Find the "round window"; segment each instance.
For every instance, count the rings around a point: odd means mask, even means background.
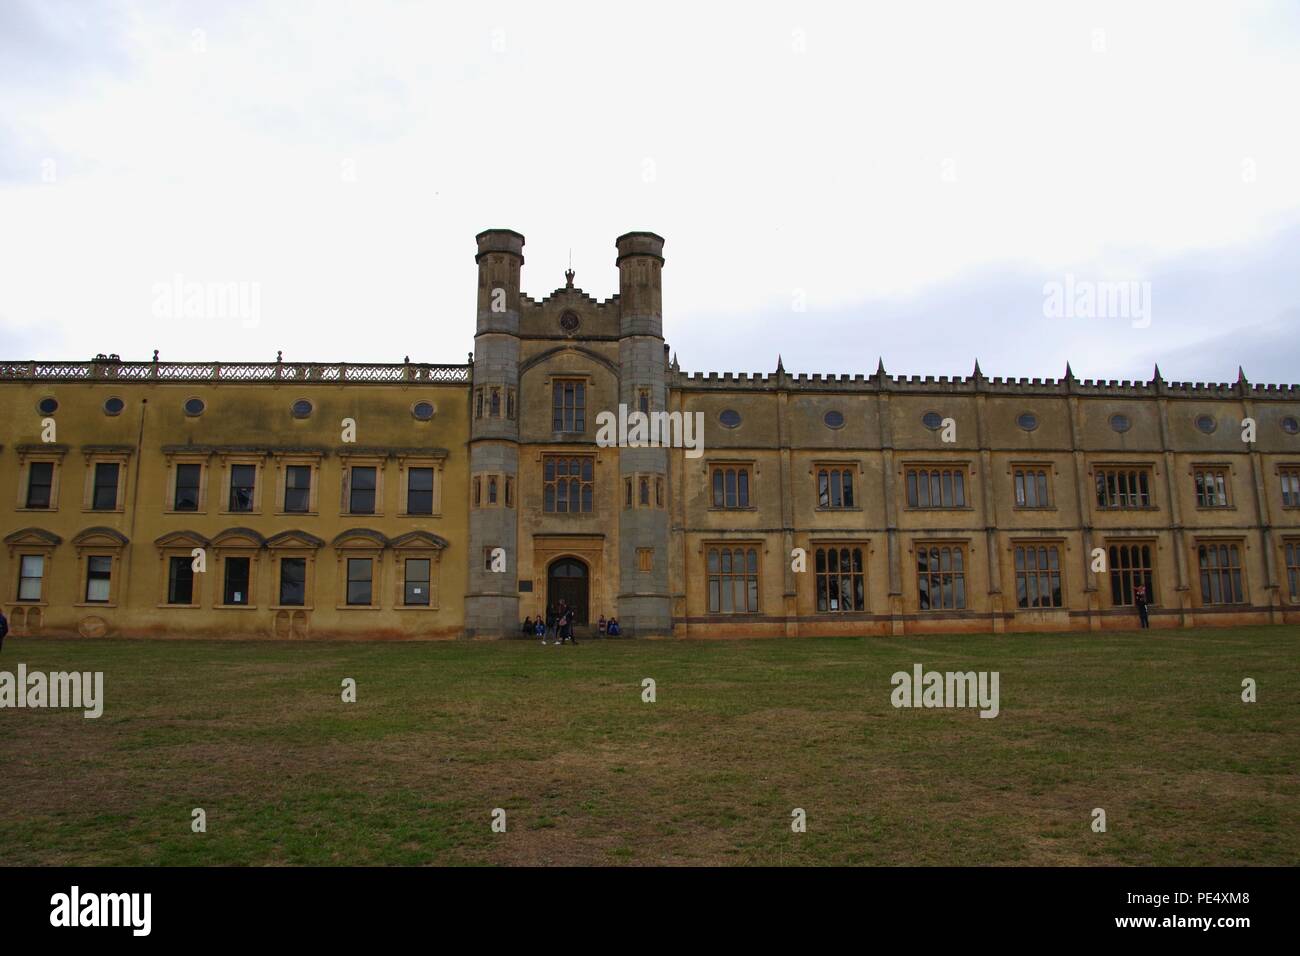
[[[103,409],[106,415],[115,416],[121,413],[124,408],[124,401],[117,397],[111,397],[104,402]]]
[[[1295,417],[1288,416],[1282,419],[1281,426],[1286,433],[1294,435],[1300,432],[1300,424]]]
[[[184,410],[186,415],[192,417],[196,417],[204,413],[205,407],[205,403],[200,398],[191,398],[184,403]]]
[[[60,405],[53,397],[48,397],[41,400],[38,404],[38,410],[45,415],[50,415],[55,413]]]
[[[932,411],[927,413],[923,416],[922,421],[925,427],[931,430],[936,430],[940,428],[943,420],[941,415],[937,412]]]
[[[412,414],[414,418],[420,421],[428,421],[433,418],[435,411],[433,404],[426,401],[422,401],[414,404],[412,408]]]
[[[741,417],[739,413],[732,409],[727,409],[720,414],[719,419],[723,426],[729,428],[737,428],[741,422]]]
[[[824,416],[824,422],[828,428],[837,429],[843,427],[845,420],[843,414],[836,410],[830,410]]]
[[[305,399],[301,399],[294,402],[291,409],[293,417],[297,419],[306,419],[313,413],[313,406],[311,402]]]
[[[1030,412],[1026,412],[1017,417],[1017,423],[1022,430],[1029,431],[1034,431],[1038,426],[1038,420],[1035,414]]]
[[[567,311],[560,316],[559,324],[564,331],[571,333],[576,331],[580,325],[580,321],[578,315],[571,311]]]
[[[1110,426],[1115,432],[1122,433],[1127,432],[1131,427],[1131,420],[1126,414],[1120,413],[1116,413],[1110,417]]]
[[[1196,418],[1195,423],[1196,427],[1204,434],[1208,434],[1212,433],[1216,430],[1217,424],[1214,418],[1209,415],[1201,415]]]

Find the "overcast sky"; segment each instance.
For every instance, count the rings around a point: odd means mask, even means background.
[[[617,292],[613,239],[629,229],[665,236],[664,331],[684,370],[770,371],[781,352],[791,372],[874,372],[878,355],[895,374],[966,374],[977,357],[987,375],[1059,376],[1068,358],[1079,377],[1146,378],[1157,360],[1166,379],[1233,379],[1300,382],[1300,8],[1296,2],[680,3],[71,3],[0,1],[0,359],[87,358],[102,350],[133,359],[252,359],[463,362],[474,341],[474,234],[486,227],[513,227],[527,236],[524,290],[539,299],[560,285],[571,253],[578,285],[601,300]],[[1146,315],[1052,315],[1045,289],[1132,282]],[[242,283],[248,315],[187,317],[169,288]]]

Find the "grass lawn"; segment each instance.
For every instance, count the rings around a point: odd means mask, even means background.
[[[0,669],[104,671],[106,704],[97,721],[70,710],[0,710],[0,864],[1249,864],[1300,863],[1300,634],[1295,626],[1139,633],[695,642],[605,641],[558,648],[534,643],[284,643],[9,639]],[[920,662],[928,669],[1000,671],[1001,715],[981,720],[975,710],[893,709],[890,675]],[[1258,681],[1258,703],[1240,701],[1243,677]],[[208,832],[191,833],[191,809],[206,809]],[[341,703],[340,682],[356,679],[358,702]],[[807,833],[791,833],[791,810],[807,812]],[[1094,807],[1107,811],[1107,833],[1090,830]],[[507,832],[492,833],[491,812],[506,809]],[[644,677],[657,681],[657,702],[641,701]]]

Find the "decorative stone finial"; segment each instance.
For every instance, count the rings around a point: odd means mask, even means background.
[[[1243,385],[1248,384],[1247,380],[1245,376],[1243,367],[1239,364],[1238,375],[1238,383]]]
[[[155,349],[153,352],[153,362],[156,363],[159,361],[159,350]]]
[[[783,360],[781,355],[779,352],[778,357],[777,372],[784,372]]]
[[[278,350],[277,353],[276,363],[282,363],[283,359],[282,358],[282,350]]]
[[[1064,379],[1067,381],[1074,381],[1075,379],[1070,362],[1068,360],[1067,362]]]
[[[883,379],[886,373],[883,363],[883,355],[878,358],[878,364],[876,372],[877,376]]]
[[[565,271],[566,283],[566,288],[571,289],[574,287],[574,278],[576,274],[574,270],[571,267]]]
[[[979,379],[983,377],[978,358],[975,361],[972,377],[976,379]]]
[[[1157,362],[1154,366],[1152,383],[1163,383],[1163,379]]]

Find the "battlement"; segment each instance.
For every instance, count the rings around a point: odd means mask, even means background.
[[[521,308],[542,309],[554,300],[565,298],[577,300],[583,307],[599,310],[609,309],[617,306],[620,297],[617,293],[605,300],[598,300],[578,287],[559,287],[540,300],[536,299],[525,293],[520,293]]]
[[[1158,374],[1150,381],[1103,379],[1076,379],[1067,367],[1067,375],[1061,378],[984,376],[977,368],[968,376],[890,375],[881,366],[875,374],[852,374],[789,373],[780,364],[773,373],[683,372],[675,366],[669,370],[669,387],[686,390],[734,390],[890,393],[979,393],[995,395],[1079,395],[1105,397],[1152,397],[1236,400],[1247,398],[1269,400],[1300,400],[1300,384],[1253,384],[1240,377],[1236,383],[1165,382]]]

